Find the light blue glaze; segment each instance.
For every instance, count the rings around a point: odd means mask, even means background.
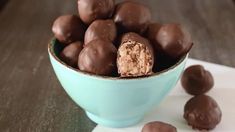
[[[59,62],[57,58],[49,50],[49,54],[50,60],[56,74],[61,84],[70,97],[82,108],[86,111],[86,113],[90,119],[99,124],[110,127],[124,127],[136,124],[142,119],[147,112],[160,103],[163,99],[176,84],[184,68],[187,58],[187,56],[178,64],[175,67],[157,75],[150,76],[150,77],[131,79],[121,79],[107,78],[94,76],[80,72],[74,70],[70,68]],[[49,47],[52,45],[51,51],[54,52],[53,44],[57,42],[53,40]]]

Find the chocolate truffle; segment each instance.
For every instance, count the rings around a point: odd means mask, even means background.
[[[95,39],[101,38],[99,39],[105,39],[113,42],[115,39],[117,34],[115,23],[114,24],[113,20],[95,20],[88,28],[86,32],[85,33],[84,43],[86,44]]]
[[[181,25],[177,24],[164,24],[166,25],[162,25],[158,32],[157,37],[153,38],[154,39],[158,39],[154,41],[152,39],[152,41],[158,51],[161,51],[173,58],[179,58],[184,55],[188,53],[191,48],[193,44],[191,38],[189,34]]]
[[[74,42],[65,47],[61,53],[60,52],[60,56],[61,60],[70,66],[71,66],[75,68],[77,68],[77,65],[79,53],[80,53],[83,47],[82,42],[78,41],[77,41],[75,42]]]
[[[99,75],[107,75],[107,76],[112,74],[116,68],[116,64],[117,50],[115,46],[109,41],[108,40],[96,39],[87,44],[83,49],[80,54],[78,60],[78,65],[80,70]]]
[[[176,127],[173,126],[169,124],[163,122],[157,121],[153,121],[155,122],[150,122],[144,125],[144,127],[143,127],[141,132],[177,132],[177,131]]]
[[[131,1],[127,1],[122,3],[121,2],[118,6],[117,4],[116,10],[114,16],[114,21],[117,25],[119,30],[122,30],[118,32],[134,32],[138,33],[143,34],[147,28],[148,25],[151,19],[151,13],[149,9],[145,6],[139,3]]]
[[[195,65],[188,67],[184,72],[181,79],[181,83],[186,92],[192,95],[196,95],[203,94],[210,90],[213,86],[214,85],[214,81],[212,75],[209,71],[205,70],[203,66],[199,65]]]
[[[135,33],[131,32],[123,35],[121,42],[121,44],[118,50],[117,64],[118,72],[121,76],[122,77],[133,77],[144,76],[149,75],[153,73],[152,70],[154,62],[154,55],[153,50],[151,45],[150,45],[148,40]]]
[[[155,45],[157,42],[158,44],[157,39],[157,35],[159,31],[159,29],[160,29],[162,25],[158,23],[152,23],[148,25],[147,34],[147,36],[151,43],[153,43]]]
[[[220,109],[218,105],[214,99],[206,95],[199,95],[190,99],[186,104],[184,108],[184,117],[185,119],[188,123],[190,125],[195,129],[204,130],[210,130],[216,127],[216,126],[221,120],[222,114]]]
[[[91,24],[94,20],[99,19],[106,19],[111,17],[114,10],[115,4],[114,0],[78,0],[78,10],[80,17],[84,23],[89,24]]]
[[[83,40],[84,35],[85,31],[85,27],[84,25],[78,16],[74,15],[65,15],[57,18],[54,22],[52,29],[53,32],[55,37],[62,43],[67,44],[77,41],[79,41]]]

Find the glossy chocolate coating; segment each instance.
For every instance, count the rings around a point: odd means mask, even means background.
[[[176,127],[173,126],[169,124],[163,122],[157,121],[153,121],[155,122],[150,122],[144,125],[144,127],[143,127],[141,132],[177,132],[177,131]]]
[[[184,108],[184,117],[185,119],[188,123],[190,125],[195,129],[204,130],[210,130],[216,127],[216,126],[221,120],[222,114],[220,109],[218,105],[214,99],[206,95],[199,95],[190,99],[186,104]]]
[[[118,72],[121,76],[122,77],[134,77],[150,75],[153,73],[152,70],[154,62],[154,54],[152,46],[150,45],[148,40],[135,33],[131,32],[123,35],[121,42],[121,44],[118,50],[117,64]]]
[[[195,65],[188,67],[184,72],[181,79],[181,83],[186,92],[192,95],[196,95],[203,94],[210,90],[213,86],[214,85],[214,81],[212,75],[209,71],[205,70],[203,66],[199,65]]]
[[[82,42],[78,41],[77,41],[75,42],[74,42],[65,47],[61,53],[60,52],[60,57],[62,61],[63,61],[70,66],[75,67],[73,68],[77,68],[78,58],[78,57],[80,53],[83,48],[83,46]]]
[[[159,42],[157,42],[157,37],[159,30],[160,29],[162,25],[159,23],[152,23],[148,25],[147,33],[147,37],[154,46],[156,46],[154,45]]]
[[[113,73],[116,68],[116,64],[117,50],[115,46],[109,41],[106,40],[96,39],[87,44],[81,52],[79,56],[78,63],[79,68],[81,71],[85,71],[91,73],[99,75],[105,75],[107,76],[113,74]]]
[[[99,39],[98,38],[103,39],[110,40],[108,41],[114,42],[115,39],[117,34],[116,26],[114,22],[112,21],[114,20],[95,20],[88,28],[85,34],[84,43],[86,44],[95,39]]]
[[[80,17],[84,23],[88,24],[87,25],[91,24],[94,20],[99,19],[106,19],[111,17],[113,13],[115,5],[115,4],[114,0],[78,0],[78,10]]]
[[[57,18],[54,22],[53,27],[52,25],[52,30],[54,34],[54,35],[60,42],[64,44],[68,44],[76,41],[80,41],[83,40],[85,32],[85,27],[84,25],[78,16],[74,15],[65,15]]]
[[[164,24],[166,25],[162,25],[158,32],[157,36],[156,40],[157,39],[155,43],[153,43],[155,46],[156,50],[161,51],[173,58],[179,58],[188,53],[190,50],[193,44],[191,38],[189,34],[181,25],[177,24]]]
[[[114,16],[114,22],[117,24],[119,32],[121,33],[126,32],[134,32],[138,33],[143,34],[147,28],[148,25],[151,19],[151,13],[149,9],[145,6],[139,3],[131,1],[127,1],[122,3],[121,3],[118,5],[117,5]]]

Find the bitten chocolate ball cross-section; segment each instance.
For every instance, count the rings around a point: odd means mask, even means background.
[[[143,127],[141,132],[177,132],[177,131],[176,127],[173,126],[167,123],[162,122],[158,121],[152,121],[154,122],[150,122],[144,125],[144,127]]]
[[[190,125],[195,129],[204,130],[210,130],[216,127],[216,125],[220,123],[222,115],[222,113],[217,103],[214,99],[209,96],[205,95],[199,95],[190,99],[186,104],[184,108],[184,117],[185,119],[188,123]]]
[[[80,70],[99,75],[105,75],[107,76],[113,74],[113,73],[116,68],[116,64],[117,50],[115,46],[109,41],[100,39],[96,39],[87,44],[83,49],[80,54],[78,60],[78,65]]]
[[[123,35],[121,42],[121,44],[118,50],[117,64],[118,72],[121,76],[122,77],[134,77],[150,75],[153,73],[152,70],[154,62],[154,55],[153,50],[151,45],[150,45],[148,40],[135,33],[131,32],[132,33],[127,33]]]
[[[74,15],[63,15],[65,16],[61,16],[56,19],[53,24],[52,29],[53,32],[55,37],[62,43],[65,44],[69,44],[76,41],[82,41],[84,37],[85,30],[85,26],[84,25],[78,16]]]
[[[198,95],[203,94],[207,92],[213,87],[214,83],[213,77],[211,73],[209,71],[205,70],[203,66],[199,65],[195,65],[188,67],[184,72],[181,79],[181,83],[186,92],[192,95]]]

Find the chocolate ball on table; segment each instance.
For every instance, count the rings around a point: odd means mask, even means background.
[[[64,44],[68,44],[76,41],[80,41],[83,40],[85,31],[85,27],[83,23],[78,16],[74,15],[63,15],[65,16],[61,16],[56,19],[53,24],[52,29],[53,32],[55,37],[62,43]]]
[[[83,46],[82,42],[78,41],[77,41],[75,42],[74,42],[65,47],[61,53],[60,52],[60,57],[62,61],[63,61],[70,66],[75,67],[73,68],[77,68],[78,58],[78,57],[80,53],[83,48]]]
[[[144,127],[143,127],[141,132],[177,132],[177,131],[176,127],[173,126],[167,123],[162,122],[158,121],[152,121],[154,122],[150,122],[144,125]]]
[[[88,25],[92,23],[94,20],[99,19],[106,19],[111,17],[113,13],[115,5],[115,4],[114,0],[78,0],[78,12],[82,21]]]
[[[211,73],[209,71],[205,70],[203,66],[199,65],[195,65],[188,67],[184,72],[181,79],[181,83],[186,92],[192,95],[196,95],[203,94],[207,92],[213,87],[214,83],[213,77]]]
[[[118,72],[121,76],[122,77],[134,77],[151,75],[153,73],[152,70],[154,62],[154,54],[152,46],[150,45],[148,40],[135,33],[131,32],[129,33],[124,34],[122,38],[120,47],[118,49],[117,64]]]
[[[80,70],[83,71],[99,75],[103,75],[107,76],[112,75],[114,71],[116,68],[116,64],[117,50],[115,46],[109,41],[108,40],[96,39],[87,44],[83,49],[80,54],[78,60],[78,65]]]
[[[117,34],[117,31],[115,23],[111,19],[109,20],[95,20],[88,28],[85,33],[84,44],[86,44],[93,40],[98,39],[98,38],[108,40],[112,42],[114,42],[115,39]]]
[[[132,1],[126,1],[122,3],[121,3],[118,5],[117,6],[114,15],[114,21],[117,25],[119,30],[122,30],[118,32],[134,32],[138,33],[143,34],[147,28],[148,25],[151,20],[151,13],[149,9],[145,6],[139,3]]]
[[[214,99],[209,96],[205,95],[199,95],[190,99],[186,104],[184,108],[184,117],[185,119],[188,123],[190,125],[195,129],[204,130],[210,130],[214,128],[220,123],[222,115],[221,111],[217,103]]]
[[[153,38],[157,40],[152,41],[155,46],[156,50],[160,51],[175,59],[177,59],[181,57],[189,52],[193,45],[193,43],[189,34],[181,25],[177,24],[164,24],[166,25],[162,25],[157,34],[157,37]]]

